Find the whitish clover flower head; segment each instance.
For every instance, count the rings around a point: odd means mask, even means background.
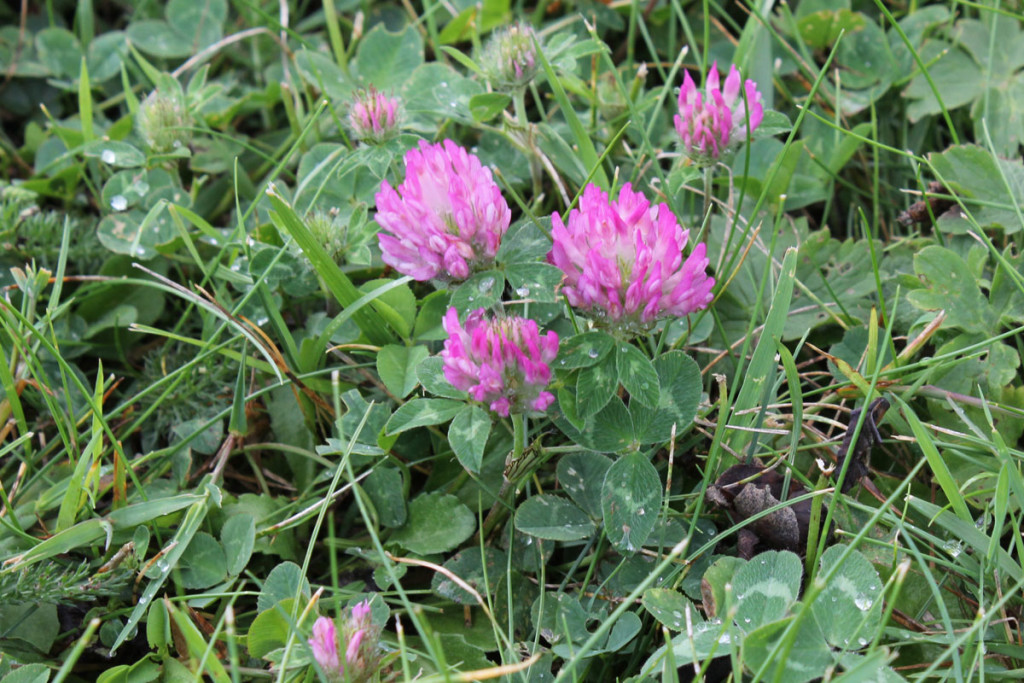
[[[481,60],[486,74],[493,87],[498,90],[512,90],[524,87],[535,77],[538,68],[537,64],[536,43],[537,35],[533,27],[525,23],[517,23],[503,29],[496,30],[492,35]]]
[[[509,226],[511,212],[488,168],[482,165],[480,159],[448,139],[441,143],[431,144],[424,141],[405,155],[405,178],[397,190],[384,181],[376,195],[377,213],[376,220],[382,229],[378,239],[384,262],[400,272],[419,280],[462,281],[473,272],[491,267],[502,238]]]
[[[514,316],[486,319],[483,308],[470,313],[464,325],[460,324],[457,309],[450,308],[442,321],[448,336],[441,354],[445,378],[455,387],[468,392],[472,399],[484,403],[496,414],[506,418],[510,413],[544,412],[554,400],[554,395],[545,390],[551,378],[550,364],[558,354],[559,336],[551,330],[541,337],[535,321]]]
[[[380,144],[397,134],[401,117],[401,104],[399,99],[386,96],[371,85],[368,89],[356,91],[349,113],[349,122],[354,134],[359,140],[373,144]]]
[[[345,250],[346,242],[347,225],[342,224],[338,219],[338,211],[335,207],[328,211],[316,210],[307,216],[306,220],[307,226],[316,240],[325,250],[332,259],[336,260],[340,259]]]
[[[380,653],[377,645],[381,630],[372,623],[370,601],[363,601],[353,607],[341,623],[340,635],[334,620],[328,617],[319,617],[313,625],[312,636],[308,641],[315,660],[329,681],[336,682],[344,681],[354,683],[370,680],[376,672],[380,659]],[[345,657],[343,661],[339,652],[344,642]]]
[[[547,257],[548,262],[560,268],[564,274],[562,291],[570,305],[586,313],[598,324],[621,336],[627,337],[647,331],[660,318],[683,316],[706,307],[711,302],[714,279],[705,274],[708,263],[705,244],[701,243],[684,259],[683,252],[690,232],[681,228],[675,216],[664,203],[652,207],[647,199],[628,184],[623,186],[616,201],[611,202],[608,194],[591,183],[585,189],[577,208],[570,213],[566,224],[556,212],[552,217],[552,248]]]
[[[165,82],[146,97],[140,105],[136,115],[136,126],[139,133],[154,153],[166,153],[187,145],[192,139],[192,118],[188,112],[184,96],[177,82]]]
[[[741,78],[736,66],[732,65],[722,90],[716,61],[709,71],[703,93],[697,88],[689,72],[684,72],[684,83],[679,93],[678,104],[679,113],[674,117],[675,127],[682,140],[684,153],[699,167],[713,166],[723,154],[746,139],[760,124],[764,115],[761,95],[753,81],[748,79],[744,85],[745,97],[741,95],[740,86]]]

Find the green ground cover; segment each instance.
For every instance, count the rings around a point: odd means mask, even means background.
[[[1019,2],[625,2],[269,2],[262,0],[49,0],[0,8],[0,682],[205,680],[464,681],[914,681],[1019,680],[1024,670],[1024,376],[1024,162],[1024,10]]]

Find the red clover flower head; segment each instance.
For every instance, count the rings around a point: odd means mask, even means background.
[[[319,617],[315,622],[312,629],[312,636],[308,641],[313,653],[314,659],[328,676],[335,674],[341,679],[344,670],[339,657],[336,627],[333,619],[329,617]]]
[[[731,67],[722,90],[716,61],[712,66],[707,76],[704,93],[699,91],[687,70],[684,76],[684,83],[679,93],[678,104],[679,113],[674,117],[675,127],[682,140],[684,153],[696,164],[701,167],[713,166],[721,155],[747,138],[748,130],[751,134],[760,125],[764,115],[761,95],[753,81],[748,79],[744,85],[745,97],[740,96],[740,75],[735,65]]]
[[[482,165],[479,158],[447,139],[442,143],[432,144],[423,141],[405,155],[406,177],[397,190],[385,181],[376,195],[377,221],[383,230],[378,234],[383,261],[397,270],[418,280],[462,281],[474,271],[490,267],[510,222],[511,212],[488,168]]]
[[[554,400],[554,395],[545,390],[551,378],[550,364],[558,354],[559,336],[551,330],[541,337],[535,321],[515,316],[486,319],[482,308],[470,313],[464,325],[460,324],[457,309],[450,308],[442,321],[448,336],[441,354],[445,377],[454,387],[468,392],[472,399],[487,404],[492,411],[503,417],[516,413],[546,410]]]
[[[705,272],[709,262],[705,244],[700,243],[684,261],[683,252],[690,232],[680,227],[675,216],[664,203],[652,207],[646,198],[627,183],[622,188],[616,202],[610,202],[608,194],[592,183],[587,186],[576,209],[570,213],[566,224],[556,212],[552,217],[552,248],[546,259],[564,272],[563,292],[570,305],[589,313],[597,323],[623,335],[630,336],[646,331],[660,318],[685,315],[706,307],[711,300],[714,281]]]
[[[358,683],[369,680],[376,672],[380,659],[377,643],[381,630],[372,623],[370,601],[363,601],[351,608],[348,617],[342,621],[340,639],[335,621],[328,617],[320,617],[314,623],[311,637],[308,641],[317,664],[330,681]],[[339,643],[345,642],[345,657],[341,659]]]
[[[401,110],[400,100],[391,98],[371,86],[366,90],[361,90],[356,93],[349,112],[349,123],[355,136],[360,140],[374,144],[378,144],[391,138],[397,133]]]

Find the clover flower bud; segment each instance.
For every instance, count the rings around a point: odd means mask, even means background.
[[[711,301],[714,282],[705,272],[709,262],[704,243],[699,244],[685,261],[682,254],[690,231],[683,230],[666,204],[652,206],[641,193],[633,192],[630,183],[623,186],[615,203],[596,185],[590,183],[584,191],[577,208],[570,213],[566,224],[556,212],[552,217],[552,248],[547,257],[548,262],[560,268],[564,274],[562,290],[569,304],[589,314],[597,323],[622,336],[630,336],[647,331],[661,318],[685,315],[705,307]]]
[[[372,623],[370,601],[363,601],[352,607],[347,617],[342,620],[340,637],[334,620],[328,617],[319,617],[313,625],[312,636],[308,641],[315,660],[329,681],[359,683],[370,680],[377,670],[380,660],[380,652],[378,646],[381,629]],[[345,643],[345,657],[342,661],[339,645],[341,641]]]
[[[445,378],[455,387],[468,392],[471,398],[485,404],[498,415],[506,417],[511,413],[544,412],[554,400],[554,395],[545,390],[551,378],[550,364],[557,355],[559,340],[555,331],[541,336],[535,321],[515,316],[486,319],[482,308],[470,313],[464,325],[460,324],[457,309],[450,308],[442,321],[448,336],[441,354]]]
[[[722,155],[745,140],[760,125],[764,115],[761,95],[753,81],[748,79],[744,85],[745,97],[740,96],[740,75],[735,65],[731,66],[723,91],[716,63],[710,69],[703,93],[699,91],[687,70],[684,76],[684,83],[679,93],[678,104],[679,113],[674,117],[676,131],[682,139],[683,151],[697,166],[706,167],[714,165]]]
[[[312,636],[308,641],[313,653],[314,659],[327,676],[335,675],[340,679],[344,674],[344,669],[339,657],[337,635],[334,620],[328,617],[319,617],[313,625]]]
[[[379,144],[393,137],[397,134],[401,117],[401,102],[396,98],[390,98],[371,86],[366,90],[357,91],[351,106],[348,120],[354,134],[359,140],[373,144]]]
[[[345,251],[347,226],[338,220],[339,212],[337,208],[331,208],[328,212],[318,208],[306,216],[307,226],[315,239],[324,249],[333,260],[339,260]]]
[[[384,262],[400,272],[420,281],[436,279],[446,282],[466,280],[474,271],[490,268],[511,219],[511,212],[488,168],[482,165],[480,159],[448,139],[436,145],[424,141],[405,155],[406,177],[397,190],[384,181],[376,196],[377,222],[382,228],[378,238]]]
[[[498,90],[513,90],[524,87],[535,77],[538,68],[537,63],[536,45],[537,35],[533,27],[525,23],[518,23],[506,28],[495,31],[485,49],[482,59],[484,70],[492,86]]]
[[[192,119],[187,110],[184,95],[179,84],[172,79],[164,79],[158,88],[149,94],[140,105],[136,115],[136,128],[152,151],[159,154],[169,152],[187,145],[192,140]]]

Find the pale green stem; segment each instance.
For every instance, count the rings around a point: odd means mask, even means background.
[[[703,168],[704,184],[704,200],[702,216],[702,223],[708,220],[712,205],[712,192],[713,174],[714,165]]]
[[[522,455],[525,446],[526,430],[526,416],[522,413],[519,413],[510,415],[513,425],[513,434],[514,438],[512,456],[513,461],[518,460]]]

